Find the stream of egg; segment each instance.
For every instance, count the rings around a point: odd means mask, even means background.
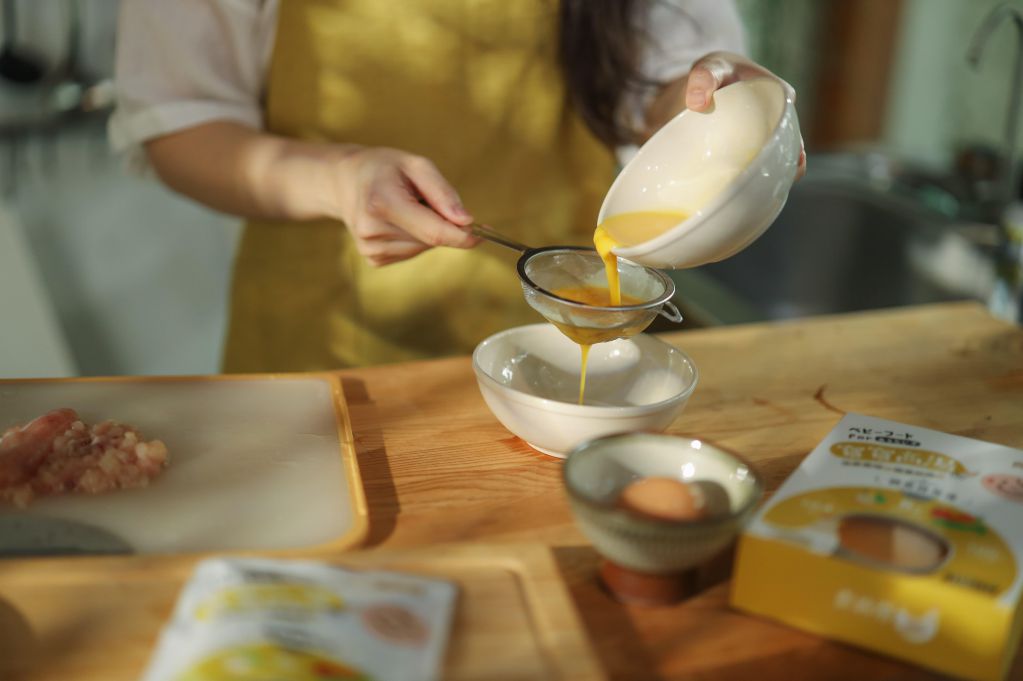
[[[614,305],[635,305],[642,304],[642,300],[633,296],[623,295],[618,291],[617,302],[612,302],[615,293],[614,289],[591,286],[558,287],[552,291],[558,297],[593,306],[606,307]],[[586,379],[586,369],[589,351],[593,344],[610,340],[630,330],[621,330],[609,331],[602,329],[584,328],[551,322],[564,334],[580,346],[582,359],[579,395],[579,404],[583,404]]]
[[[618,259],[612,251],[621,246],[630,246],[646,242],[662,234],[685,220],[688,216],[680,212],[658,211],[639,211],[615,215],[602,222],[595,230],[593,239],[594,245],[604,264],[608,283],[608,288],[586,286],[556,289],[554,294],[569,300],[602,307],[639,305],[646,302],[634,297],[622,295],[618,267]],[[556,324],[561,331],[581,347],[581,366],[579,404],[583,404],[585,390],[588,355],[592,344],[639,333],[642,329],[619,329],[609,338],[607,332],[597,329],[585,329]]]

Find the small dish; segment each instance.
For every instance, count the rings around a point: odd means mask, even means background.
[[[659,268],[687,268],[721,260],[747,247],[769,227],[784,205],[797,172],[802,140],[792,94],[777,80],[766,78],[737,82],[715,92],[713,109],[705,113],[684,110],[652,136],[619,174],[606,195],[598,217],[598,224],[618,214],[637,212],[678,212],[688,217],[673,228],[645,242],[614,248],[615,255],[645,266]]]
[[[679,349],[653,336],[644,334],[593,345],[588,360],[585,405],[578,404],[581,359],[579,347],[550,323],[509,328],[484,340],[473,353],[473,365],[483,398],[497,419],[509,430],[537,450],[563,459],[572,448],[583,442],[606,435],[640,430],[659,431],[669,426],[681,412],[696,386],[699,372],[690,357]]]
[[[763,483],[753,468],[736,456],[702,441],[667,434],[634,433],[601,438],[582,444],[570,453],[563,470],[563,477],[573,515],[580,528],[606,562],[601,574],[608,586],[621,600],[659,604],[680,599],[679,578],[689,570],[713,558],[732,542],[751,516],[763,494]],[[671,521],[644,517],[618,506],[619,495],[630,482],[646,477],[664,477],[678,480],[700,488],[711,514],[700,520]]]

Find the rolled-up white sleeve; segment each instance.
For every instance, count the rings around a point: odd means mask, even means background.
[[[257,127],[262,127],[262,92],[276,14],[268,1],[255,0],[123,0],[120,8],[115,76],[117,104],[109,125],[110,142],[115,151],[126,155],[130,165],[137,169],[146,167],[141,145],[148,140],[215,120],[237,121]]]
[[[655,0],[642,20],[644,40],[640,61],[640,72],[644,79],[652,83],[666,83],[686,75],[695,61],[710,52],[725,51],[746,54],[745,30],[738,10],[733,0]],[[647,107],[658,90],[657,85],[647,85],[628,91],[624,96],[622,105],[631,125],[640,130],[644,127]],[[624,146],[618,149],[622,163],[634,153],[636,147]]]
[[[645,46],[641,62],[641,71],[646,78],[661,82],[673,80],[687,74],[694,61],[713,51],[727,51],[744,54],[746,50],[744,28],[736,6],[731,0],[659,0],[652,3],[647,19],[647,32],[649,39]]]

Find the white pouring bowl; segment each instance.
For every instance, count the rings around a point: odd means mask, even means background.
[[[652,136],[618,175],[605,197],[598,218],[598,224],[618,214],[645,211],[682,213],[690,217],[649,241],[613,249],[617,256],[649,267],[673,269],[693,267],[727,258],[749,245],[769,227],[783,207],[796,176],[802,144],[795,104],[783,85],[772,78],[739,81],[714,92],[712,109],[706,113],[684,110]]]

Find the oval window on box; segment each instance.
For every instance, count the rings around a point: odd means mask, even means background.
[[[838,556],[875,567],[913,573],[924,573],[933,571],[941,565],[950,553],[945,539],[923,527],[894,518],[861,514],[843,516],[838,526],[839,543]]]

